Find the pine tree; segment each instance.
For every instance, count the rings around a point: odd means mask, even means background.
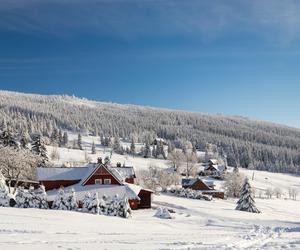
[[[18,187],[17,192],[15,197],[16,205],[17,207],[22,208],[32,208],[34,207],[33,202],[33,187],[29,187],[31,188],[28,190],[26,190],[22,187]]]
[[[114,139],[113,150],[114,152],[119,153],[121,145],[120,146],[120,141],[119,137],[115,137]]]
[[[94,193],[91,197],[91,194],[89,193],[87,193],[84,198],[83,202],[82,211],[87,213],[98,214],[100,213],[100,201],[98,197],[98,193]]]
[[[28,133],[27,129],[24,129],[24,130],[21,135],[20,144],[22,148],[26,149],[28,148],[28,144],[30,139],[30,137]]]
[[[66,202],[67,210],[74,211],[78,209],[77,199],[76,198],[76,194],[74,189],[69,190],[66,194]]]
[[[131,209],[127,198],[125,198],[119,202],[119,209],[118,214],[120,217],[129,218],[131,215]]]
[[[83,150],[82,143],[82,138],[81,134],[78,134],[77,145],[80,150]]]
[[[20,140],[20,144],[22,148],[27,149],[28,141],[26,137],[22,136],[22,138]]]
[[[236,210],[245,211],[255,213],[260,213],[260,211],[256,208],[254,200],[252,196],[252,191],[251,186],[249,182],[248,178],[246,178],[244,184],[242,188],[240,199],[238,200]]]
[[[0,207],[8,207],[9,205],[9,191],[5,181],[5,179],[1,172],[0,173]]]
[[[82,208],[82,212],[90,212],[89,207],[90,209],[91,197],[91,196],[89,192],[87,193],[86,193],[84,198],[83,201]]]
[[[91,151],[92,154],[96,154],[96,149],[94,141],[93,140]]]
[[[150,158],[151,156],[151,151],[150,146],[148,142],[146,142],[143,153],[143,157],[146,158]]]
[[[193,142],[192,152],[196,154],[197,152],[196,144],[194,143]]]
[[[64,132],[63,137],[63,145],[66,146],[68,145],[68,133],[66,132]]]
[[[11,130],[9,128],[8,130],[4,130],[0,135],[0,145],[1,143],[4,147],[8,146],[11,147],[18,148],[18,145]]]
[[[58,141],[59,147],[63,146],[64,144],[63,139],[63,135],[61,130],[59,130],[58,137]]]
[[[34,207],[36,208],[43,209],[48,209],[47,194],[43,185],[42,185],[36,190],[35,190],[33,198]]]
[[[43,138],[39,135],[36,135],[33,141],[31,151],[35,154],[39,156],[40,156],[41,159],[39,165],[41,167],[46,167],[48,159],[46,146],[45,146]]]
[[[51,142],[54,143],[58,143],[59,141],[59,133],[57,128],[54,128],[51,135]]]
[[[68,210],[66,198],[65,192],[64,192],[63,188],[60,188],[58,191],[58,192],[54,200],[52,205],[52,209],[61,210]]]
[[[157,156],[157,146],[153,146],[152,152],[152,156],[155,158],[157,158],[158,154]]]
[[[130,148],[130,153],[134,156],[136,152],[134,139],[132,137]]]

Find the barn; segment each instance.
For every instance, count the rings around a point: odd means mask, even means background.
[[[37,169],[37,176],[40,183],[44,185],[48,195],[48,200],[49,202],[53,201],[57,193],[57,189],[63,186],[65,190],[73,189],[76,193],[79,204],[81,204],[85,196],[88,192],[91,194],[98,193],[98,197],[118,195],[121,198],[128,198],[131,208],[134,209],[151,208],[152,195],[152,191],[133,184],[134,183],[132,174],[133,168],[129,170],[129,168],[123,171],[118,170],[118,167],[112,167],[99,161],[98,163],[92,163],[82,167],[62,167],[40,168]],[[133,183],[127,183],[125,179],[133,181]]]

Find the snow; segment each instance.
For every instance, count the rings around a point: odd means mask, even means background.
[[[79,180],[87,173],[88,169],[86,168],[90,167],[91,168],[95,165],[91,164],[90,164],[84,167],[72,168],[62,167],[42,168],[37,168],[37,174],[38,180]]]
[[[77,199],[83,201],[87,193],[89,193],[93,196],[96,192],[97,193],[99,198],[103,197],[104,195],[107,196],[112,197],[116,194],[118,194],[119,198],[123,198],[127,197],[129,199],[134,199],[139,200],[139,198],[135,192],[134,190],[133,190],[127,185],[122,186],[118,185],[89,185],[83,186],[79,183],[74,185],[64,188],[65,192],[67,192],[73,189],[76,193],[76,195]],[[54,189],[47,192],[48,196],[48,201],[53,201],[58,191],[58,190]]]
[[[262,215],[235,211],[236,200],[216,200],[211,202],[187,199],[164,195],[154,197],[154,206],[167,208],[175,211],[173,220],[163,220],[154,216],[157,211],[152,209],[132,211],[132,218],[127,220],[119,217],[110,217],[77,212],[48,210],[11,208],[0,208],[0,249],[41,249],[45,250],[60,249],[153,249],[270,249],[300,249],[300,219],[299,201],[285,200],[275,200],[256,199],[257,206],[263,211]]]
[[[300,249],[300,201],[288,199],[288,188],[294,188],[300,193],[300,176],[242,169],[239,171],[249,178],[251,185],[257,191],[264,191],[268,188],[281,188],[283,192],[282,198],[267,199],[255,198],[256,207],[263,213],[259,214],[235,210],[237,199],[207,201],[183,198],[172,195],[155,195],[153,199],[153,209],[132,211],[132,217],[128,220],[116,217],[110,217],[85,213],[65,211],[7,208],[0,207],[0,249],[58,249],[197,249],[218,249],[222,250],[261,249]],[[167,169],[169,165],[167,160],[149,159],[120,155],[113,153],[111,161],[114,166],[118,162],[127,166],[133,166],[136,172],[152,165]],[[101,147],[98,137],[88,137],[82,136],[83,145],[92,161],[96,162],[97,157],[110,156],[110,149]],[[80,166],[84,165],[85,157],[85,151],[59,148],[60,160],[54,163],[58,165],[67,161]],[[164,220],[155,216],[157,207],[162,207],[175,212],[170,215],[175,218],[171,220]],[[216,189],[222,189],[223,181],[204,177],[205,182],[214,181]],[[96,155],[89,154],[91,145],[94,140],[96,144]],[[77,199],[86,194],[73,187],[76,193]],[[138,192],[140,188],[131,188],[134,195]],[[105,195],[113,195],[116,191],[112,190]],[[95,190],[101,198],[102,193]],[[51,152],[52,147],[48,147],[48,152]],[[91,187],[91,195],[94,187]],[[78,135],[74,135],[75,140]]]

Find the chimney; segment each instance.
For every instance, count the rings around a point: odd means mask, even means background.
[[[98,165],[99,164],[102,164],[102,158],[100,156],[97,160]]]

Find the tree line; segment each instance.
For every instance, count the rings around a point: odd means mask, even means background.
[[[300,129],[264,122],[256,121],[241,117],[228,117],[220,115],[214,115],[152,108],[130,105],[123,105],[90,101],[72,96],[53,96],[31,95],[0,91],[0,128],[3,132],[8,126],[20,134],[25,133],[32,134],[37,133],[50,138],[55,130],[71,131],[83,134],[90,134],[105,137],[116,137],[128,139],[134,138],[135,142],[147,143],[157,137],[165,139],[168,143],[177,148],[182,148],[187,139],[198,150],[204,151],[208,143],[216,145],[223,155],[227,155],[228,165],[277,172],[300,173]]]

